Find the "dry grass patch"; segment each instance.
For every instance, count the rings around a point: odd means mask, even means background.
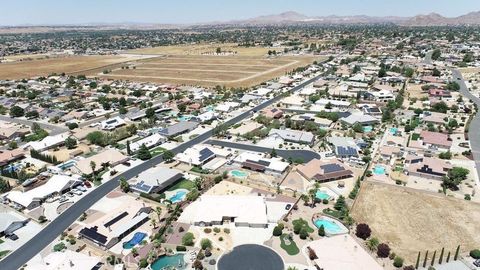
[[[206,44],[184,45],[179,45],[163,46],[148,48],[137,49],[128,51],[128,53],[137,54],[154,54],[177,55],[201,55],[207,53],[215,53],[217,48],[221,48],[222,51],[233,51],[237,52],[237,55],[246,56],[263,56],[267,54],[270,48],[262,47],[239,47],[238,45],[231,43],[226,44]],[[282,51],[284,48],[273,48],[278,51]]]
[[[461,245],[461,251],[466,252],[480,246],[480,225],[478,221],[480,217],[480,204],[452,198],[444,197],[444,196],[386,184],[365,182],[362,188],[352,211],[352,215],[357,222],[369,224],[375,236],[382,242],[388,243],[394,252],[407,259],[410,263],[414,263],[420,250],[423,255],[427,249],[432,253],[436,249],[438,253],[444,246],[446,251],[454,253],[457,245]]]

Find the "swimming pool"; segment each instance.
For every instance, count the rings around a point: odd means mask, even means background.
[[[373,173],[377,175],[384,175],[385,173],[385,167],[378,165],[377,164],[374,168]]]
[[[315,195],[316,198],[322,200],[326,199],[329,200],[330,198],[330,194],[329,196],[326,192],[319,190],[318,190]]]
[[[187,191],[182,190],[178,190],[174,195],[167,199],[169,200],[173,203],[175,203],[183,201],[186,196],[187,192]]]
[[[324,217],[318,219],[314,221],[315,227],[319,228],[323,225],[326,234],[331,235],[333,235],[345,233],[349,231],[341,225],[340,225],[335,221]]]
[[[230,174],[235,177],[238,178],[246,178],[248,175],[248,173],[243,171],[237,170],[234,170],[230,171]]]
[[[363,129],[364,132],[372,132],[373,128],[372,126],[364,126]]]
[[[393,127],[391,129],[390,127],[390,132],[389,130],[390,134],[395,135],[397,133],[398,129],[399,128]]]
[[[63,170],[65,170],[75,165],[76,163],[76,161],[74,160],[70,160],[68,161],[67,161],[56,166],[60,169]]]
[[[147,234],[140,232],[136,232],[132,238],[132,239],[128,241],[123,243],[123,248],[126,249],[131,249],[136,245],[137,245],[143,241],[143,240],[147,235]]]
[[[151,264],[151,269],[153,270],[174,269],[183,270],[187,269],[187,266],[184,260],[184,253],[180,253],[172,256],[162,256],[156,260]]]
[[[177,120],[182,121],[188,121],[194,116],[188,115],[183,115],[177,118],[179,119]]]

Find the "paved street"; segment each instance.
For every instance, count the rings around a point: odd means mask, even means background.
[[[110,192],[119,186],[119,179],[123,177],[129,179],[150,168],[162,162],[162,156],[157,156],[123,173],[118,175],[95,189],[65,211],[61,215],[46,226],[43,230],[24,245],[11,253],[0,262],[0,269],[5,270],[13,270],[21,267],[53,241],[59,235],[65,230],[84,212]],[[230,126],[239,122],[250,116],[253,113],[263,109],[275,102],[279,101],[283,97],[279,95],[225,122],[224,125]],[[211,130],[171,150],[175,153],[183,152],[185,150],[208,139],[214,134]],[[290,92],[298,91],[307,85],[312,83],[323,75],[319,75],[291,89]]]
[[[57,135],[70,130],[65,126],[63,127],[59,125],[50,124],[41,122],[23,119],[16,118],[12,118],[8,116],[0,115],[0,120],[5,121],[21,124],[28,126],[32,126],[34,122],[35,123],[38,123],[41,128],[49,130],[49,135]]]
[[[309,162],[313,159],[318,159],[321,157],[318,153],[308,150],[289,150],[275,149],[276,153],[281,157],[285,159],[290,159],[288,158],[297,159],[301,159],[305,162]],[[244,150],[265,153],[271,154],[272,148],[263,147],[255,145],[230,142],[226,141],[214,140],[208,140],[206,143],[208,144]]]
[[[470,123],[468,135],[475,163],[476,170],[478,175],[480,176],[480,137],[479,133],[480,129],[480,114],[477,113],[472,119],[471,123]],[[452,74],[453,78],[459,83],[460,87],[460,93],[466,98],[471,100],[480,107],[480,98],[472,94],[468,89],[466,85],[462,75],[460,71],[453,69]]]

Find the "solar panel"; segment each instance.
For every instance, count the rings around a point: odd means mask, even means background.
[[[200,157],[199,158],[200,162],[201,162],[209,158],[214,155],[215,155],[209,148],[205,148],[203,149],[198,153],[200,153]]]
[[[107,241],[107,237],[97,232],[97,227],[93,227],[91,228],[84,228],[78,233],[81,235],[96,242],[100,243],[104,245]]]
[[[151,186],[144,183],[144,181],[141,181],[137,183],[133,186],[134,189],[139,190],[143,192],[144,192],[148,193],[152,187]]]
[[[356,156],[357,154],[357,150],[355,148],[349,147],[338,146],[337,149],[337,153],[342,156]]]
[[[128,215],[128,212],[124,212],[122,213],[111,220],[104,224],[104,227],[107,228],[114,224],[123,218]]]
[[[329,173],[336,172],[344,170],[344,168],[338,164],[327,164],[320,166],[324,172],[325,173]]]

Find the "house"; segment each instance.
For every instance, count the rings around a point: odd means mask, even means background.
[[[224,103],[217,105],[215,108],[216,111],[225,112],[230,112],[235,109],[239,107],[240,105],[240,103],[234,102],[224,102]]]
[[[431,150],[442,150],[449,151],[452,145],[452,140],[450,139],[448,134],[447,134],[436,132],[427,131],[423,130],[424,131],[421,131],[419,139],[421,140],[422,144],[422,145]]]
[[[44,200],[48,198],[56,195],[63,194],[75,187],[81,185],[83,182],[75,178],[69,176],[63,175],[54,175],[47,181],[42,185],[29,190],[25,192],[23,192],[16,190],[11,191],[6,195],[6,199],[12,203],[17,207],[22,209],[26,209],[31,210],[41,205]]]
[[[3,140],[7,139],[9,140],[21,137],[26,135],[30,133],[31,132],[29,127],[21,125],[14,123],[4,121],[0,121],[0,139]]]
[[[369,125],[373,125],[379,123],[378,119],[370,115],[358,114],[351,114],[350,116],[344,117],[339,120],[343,123],[344,123],[349,126],[352,126],[356,124],[359,124],[363,126]]]
[[[29,219],[25,219],[20,215],[16,213],[10,212],[10,210],[5,209],[1,209],[3,210],[0,210],[0,237],[8,236],[11,235],[17,230],[25,226],[29,221]]]
[[[6,150],[6,151],[0,153],[0,166],[4,166],[16,160],[23,158],[25,155],[25,153],[23,149],[21,149],[17,148],[17,149],[10,150]]]
[[[290,119],[293,121],[300,123],[311,122],[315,123],[318,127],[323,128],[327,128],[333,123],[331,120],[324,118],[316,117],[316,115],[311,113],[306,113],[304,114],[297,114],[291,117]]]
[[[430,123],[434,124],[441,125],[445,124],[448,120],[448,115],[443,113],[433,112],[429,112],[425,111],[423,114],[423,116],[422,120],[426,123]]]
[[[229,130],[229,133],[235,135],[239,135],[241,136],[254,131],[261,129],[264,126],[261,124],[253,121],[249,121],[249,122],[239,125],[239,126]]]
[[[189,219],[184,221],[200,227],[220,225],[227,223],[233,224],[237,227],[267,228],[269,223],[267,204],[264,197],[260,196],[244,195],[202,195],[202,196],[186,208],[180,220],[185,216]]]
[[[374,100],[378,102],[387,102],[395,99],[395,95],[390,91],[386,90],[382,90],[380,91],[376,91],[366,92],[365,95],[367,99]]]
[[[183,152],[178,154],[175,156],[175,160],[186,163],[187,164],[196,166],[200,166],[206,163],[216,157],[215,153],[208,147],[199,145],[196,145],[192,147],[187,149]]]
[[[274,89],[266,88],[259,88],[250,92],[249,93],[249,94],[254,95],[258,97],[265,97],[269,95],[273,90]]]
[[[312,181],[316,181],[321,183],[326,182],[349,178],[353,176],[353,172],[351,170],[348,165],[342,163],[336,159],[323,161],[319,159],[314,159],[303,165],[298,165],[294,168],[298,173],[307,179]]]
[[[194,130],[199,124],[199,123],[191,121],[183,121],[176,124],[170,126],[166,128],[160,130],[159,133],[160,134],[167,137],[173,137]]]
[[[101,263],[101,258],[93,256],[90,256],[80,252],[77,252],[67,249],[61,252],[52,252],[45,256],[40,260],[34,260],[26,265],[23,269],[26,270],[56,270],[60,269],[65,270],[90,270],[97,269],[97,264]]]
[[[88,175],[92,174],[92,169],[91,164],[95,163],[95,169],[94,167],[95,173],[101,169],[105,166],[113,167],[119,164],[127,162],[130,158],[124,155],[119,151],[115,149],[107,149],[107,150],[84,159],[79,160],[74,167],[70,169],[76,173]]]
[[[56,135],[52,136],[48,136],[43,139],[40,141],[33,141],[28,143],[23,146],[24,150],[30,148],[40,152],[56,147],[60,146],[64,144],[66,139],[69,137],[69,133],[63,133]]]
[[[193,121],[196,121],[200,123],[208,122],[209,121],[214,120],[218,117],[218,113],[217,113],[213,111],[207,111],[203,113],[196,116],[194,116],[190,119]]]
[[[382,111],[377,105],[373,104],[365,104],[360,107],[365,115],[368,115],[376,117],[382,116]]]
[[[347,101],[335,100],[327,99],[323,99],[323,98],[318,100],[314,103],[317,105],[324,106],[324,107],[328,105],[332,107],[344,109],[350,107],[351,103]]]
[[[163,190],[177,181],[183,178],[183,173],[179,170],[163,167],[157,166],[159,167],[154,167],[142,172],[133,180],[134,182],[130,185],[130,189],[139,193],[145,193],[149,194],[153,193],[157,193]]]
[[[167,138],[157,133],[151,135],[134,142],[130,144],[130,148],[131,152],[137,152],[143,144],[144,145],[150,149],[167,141]]]
[[[380,153],[381,157],[385,160],[390,160],[394,157],[401,157],[401,156],[403,153],[399,147],[393,146],[381,146],[380,149]]]
[[[443,98],[451,98],[452,96],[451,92],[450,91],[441,89],[433,88],[434,89],[429,89],[429,95],[430,97]]]
[[[416,157],[408,156],[405,163],[409,164],[407,169],[410,175],[417,176],[424,178],[434,179],[437,180],[442,180],[448,173],[453,167],[451,163],[441,159],[425,157]]]
[[[279,174],[283,173],[288,167],[289,163],[281,161],[281,158],[266,158],[263,153],[249,152],[244,152],[235,157],[234,162],[241,167],[256,171],[268,173]]]
[[[313,144],[315,137],[311,132],[300,131],[296,130],[288,129],[271,129],[269,133],[270,138],[271,137],[279,137],[288,142],[293,142],[297,143],[310,145]]]
[[[283,115],[283,111],[277,108],[268,108],[270,109],[266,109],[262,110],[262,114],[266,116],[265,117],[272,119],[278,119],[282,117]]]
[[[356,143],[354,139],[349,137],[341,137],[333,136],[326,139],[333,146],[336,156],[340,158],[343,158],[358,157],[358,154],[359,148]]]
[[[108,130],[110,131],[115,129],[126,124],[126,122],[121,118],[117,116],[117,117],[110,119],[105,120],[101,122],[101,128],[104,130]]]

